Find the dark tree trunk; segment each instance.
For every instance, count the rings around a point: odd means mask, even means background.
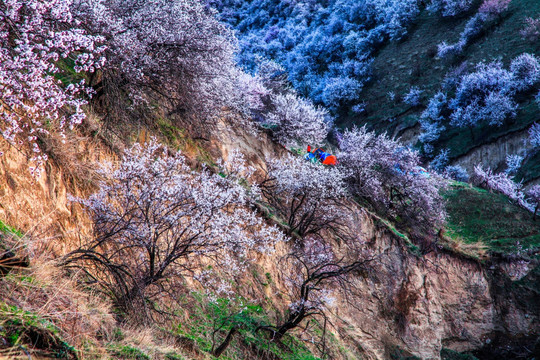
[[[225,339],[222,344],[218,346],[215,350],[212,351],[212,355],[216,357],[217,358],[226,350],[233,338],[233,337],[237,331],[236,327],[232,327],[229,331]]]

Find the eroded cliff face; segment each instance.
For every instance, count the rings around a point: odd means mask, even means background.
[[[375,216],[358,207],[357,212],[357,231],[366,242],[366,246],[377,257],[372,270],[355,279],[358,290],[354,297],[338,298],[331,315],[336,337],[364,359],[389,359],[397,347],[405,354],[415,355],[423,359],[439,359],[442,347],[460,351],[472,350],[487,351],[486,358],[500,350],[501,339],[528,338],[538,337],[540,312],[538,302],[538,276],[528,266],[514,282],[506,273],[513,264],[496,260],[484,264],[441,250],[420,256],[412,251],[405,240],[395,234]],[[5,143],[0,144],[4,154],[0,159],[0,218],[7,223],[31,234],[33,239],[40,239],[40,246],[51,247],[59,255],[71,248],[83,236],[87,236],[91,229],[89,218],[79,206],[69,204],[67,193],[85,193],[72,184],[67,184],[62,169],[52,163],[47,164],[42,176],[37,182],[30,176],[25,156]],[[213,142],[217,154],[227,157],[234,148],[240,148],[260,171],[264,171],[264,157],[281,153],[284,149],[275,145],[266,136],[253,136],[229,129]],[[261,259],[260,266],[270,272],[278,286],[285,286],[279,274],[278,258],[286,251],[286,245],[281,245],[272,258]],[[111,155],[97,147],[88,146],[84,149],[88,154],[88,163]],[[253,297],[273,297],[277,303],[281,299],[268,287],[252,288]],[[284,310],[282,303],[276,307]]]
[[[474,167],[479,164],[485,167],[489,167],[497,171],[504,171],[506,168],[506,156],[520,154],[525,151],[531,149],[531,145],[528,141],[528,129],[510,134],[506,136],[502,137],[491,143],[480,146],[473,149],[463,156],[455,160],[453,164],[463,166],[470,173],[474,173]]]
[[[508,339],[539,336],[540,332],[540,314],[538,292],[538,277],[530,272],[535,265],[499,259],[484,264],[450,252],[439,250],[420,256],[411,251],[407,241],[395,234],[375,216],[362,209],[357,208],[357,231],[378,260],[373,265],[374,269],[357,280],[358,291],[353,298],[341,298],[332,310],[336,334],[353,349],[358,349],[364,359],[390,359],[397,346],[406,353],[425,359],[440,359],[441,348],[447,348],[458,352],[483,349],[492,347],[486,358],[500,350],[503,345],[497,345],[502,333]],[[267,140],[262,142],[256,138],[237,131],[222,132],[224,141],[217,144],[224,156],[234,147],[248,152],[248,159],[264,169],[264,157],[284,151]],[[525,135],[517,133],[511,143],[501,140],[501,144],[492,144],[503,148],[492,158],[485,158],[484,161],[504,161],[507,152],[517,151]],[[515,283],[531,277],[528,286]],[[272,259],[265,267],[276,263]],[[269,269],[275,272],[277,268],[273,266]]]
[[[372,250],[381,256],[373,271],[357,283],[361,290],[353,306],[344,306],[336,312],[340,321],[339,332],[342,338],[352,340],[363,349],[364,356],[370,359],[388,359],[396,347],[423,359],[439,359],[441,349],[446,348],[460,352],[481,349],[497,340],[503,332],[508,338],[538,335],[539,311],[535,291],[526,287],[510,286],[512,282],[500,264],[494,263],[483,265],[448,252],[440,251],[418,256],[411,252],[405,242],[382,225],[378,225],[375,217],[365,214],[362,220],[363,235]],[[503,282],[508,286],[500,286],[499,281]]]
[[[34,177],[30,174],[28,158],[24,152],[16,149],[0,137],[0,150],[3,154],[0,158],[0,220],[25,234],[35,247],[29,250],[42,251],[44,247],[59,255],[64,253],[83,236],[90,235],[90,220],[83,212],[79,206],[71,204],[68,200],[68,194],[75,196],[80,195],[85,192],[66,182],[65,171],[51,160],[45,164],[39,177]],[[72,149],[73,152],[84,151],[88,154],[86,161],[90,162],[92,157],[100,156],[100,151],[86,143],[81,143],[81,149]]]

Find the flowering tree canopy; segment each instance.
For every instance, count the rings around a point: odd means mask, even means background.
[[[233,57],[236,47],[236,41],[231,29],[217,20],[214,13],[197,0],[108,1],[102,0],[74,0],[73,8],[77,18],[95,33],[105,36],[107,43],[108,74],[116,79],[108,84],[118,86],[136,103],[147,102],[149,93],[172,102],[173,110],[187,115],[197,115],[200,121],[217,114],[225,106],[231,106],[234,101],[236,69]]]
[[[269,113],[267,117],[267,122],[277,128],[274,132],[276,137],[279,142],[285,145],[294,145],[303,144],[321,145],[328,133],[329,123],[329,117],[328,113],[324,108],[316,107],[308,100],[302,99],[295,94],[290,93],[283,95],[275,95],[272,99],[274,110]]]
[[[288,224],[288,234],[297,233],[300,237],[313,236],[321,236],[321,231],[338,231],[344,217],[346,217],[346,213],[343,209],[343,202],[346,196],[345,186],[341,172],[335,168],[327,168],[290,156],[285,158],[268,161],[268,175],[261,185],[262,192],[269,205],[276,209],[277,213]]]
[[[470,9],[473,3],[473,0],[431,0],[428,6],[428,10],[432,12],[437,12],[446,17],[455,16],[467,11]]]
[[[70,9],[72,0],[53,0],[49,1],[31,0],[12,0],[0,2],[0,117],[2,124],[1,133],[6,140],[20,148],[25,142],[31,145],[34,154],[32,158],[37,164],[31,169],[34,174],[48,157],[42,153],[36,141],[38,136],[48,133],[51,128],[55,128],[62,133],[66,127],[72,127],[80,123],[85,116],[81,107],[86,103],[85,97],[93,92],[86,86],[84,77],[74,82],[58,80],[67,73],[60,65],[62,63],[72,67],[74,72],[92,72],[103,65],[104,59],[101,55],[105,49],[99,45],[104,39],[99,36],[89,35],[73,17]]]
[[[339,154],[340,164],[346,175],[346,182],[351,193],[366,199],[379,209],[387,212],[394,217],[398,215],[407,221],[412,221],[420,227],[425,226],[431,229],[442,225],[445,217],[443,202],[438,190],[443,184],[435,174],[430,174],[421,169],[418,154],[384,135],[377,135],[373,132],[369,132],[363,127],[345,131],[340,146],[341,150]]]
[[[475,174],[475,181],[478,185],[486,187],[488,189],[499,192],[507,196],[519,205],[527,209],[530,209],[530,205],[526,202],[524,193],[522,191],[522,184],[514,182],[508,174],[504,173],[495,173],[490,169],[485,170],[479,165],[477,165],[474,170]]]
[[[153,142],[146,146],[136,145],[125,153],[118,167],[106,166],[102,171],[107,180],[103,181],[99,191],[88,198],[76,200],[86,207],[93,217],[95,225],[95,238],[69,256],[70,262],[79,264],[108,292],[113,294],[118,306],[125,308],[137,300],[152,296],[151,288],[159,287],[166,279],[195,271],[202,259],[221,259],[220,263],[237,269],[241,264],[230,255],[236,253],[236,258],[248,260],[250,251],[270,251],[274,242],[282,239],[281,232],[268,226],[249,209],[246,191],[237,181],[239,174],[245,171],[239,164],[231,164],[226,168],[224,177],[207,171],[193,172],[187,167],[184,158],[179,152],[171,155],[161,146]]]
[[[428,106],[421,116],[420,121],[422,132],[419,139],[424,145],[425,154],[432,156],[433,143],[437,141],[447,125],[463,128],[469,128],[472,138],[476,137],[473,129],[480,125],[500,126],[517,115],[518,104],[516,100],[518,94],[533,89],[540,81],[540,61],[532,54],[525,53],[513,59],[508,69],[504,69],[502,62],[478,63],[474,71],[463,74],[461,70],[446,81],[445,87],[446,92],[438,92],[430,101]],[[534,145],[535,124],[530,130],[531,141]],[[454,98],[449,97],[453,92]]]

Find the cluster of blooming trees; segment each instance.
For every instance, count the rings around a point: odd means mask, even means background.
[[[107,95],[117,94],[119,89],[134,105],[148,103],[154,98],[170,102],[171,112],[179,113],[185,116],[196,116],[199,122],[217,115],[224,106],[232,106],[240,100],[235,98],[236,70],[234,55],[236,48],[236,40],[231,29],[217,20],[214,13],[205,8],[199,0],[152,1],[144,2],[133,0],[128,1],[74,0],[72,7],[76,17],[93,33],[105,37],[107,46],[107,63],[103,78],[97,86]]]
[[[314,105],[312,101],[301,97],[295,90],[290,87],[285,75],[285,70],[280,65],[273,61],[261,61],[259,65],[259,74],[253,75],[242,72],[240,73],[238,90],[243,106],[237,108],[244,114],[250,116],[260,125],[271,130],[274,139],[286,147],[303,146],[307,144],[316,145],[321,145],[326,138],[332,126],[333,119],[325,108]]]
[[[476,38],[490,26],[499,19],[501,14],[508,9],[511,0],[484,0],[476,14],[466,23],[465,28],[460,35],[459,41],[453,44],[441,43],[438,47],[438,56],[445,57],[452,55],[460,54],[470,42]],[[450,1],[443,5],[442,4],[437,8],[442,11],[444,16],[444,10],[448,11],[447,16],[452,16],[469,9],[473,1],[462,0],[464,1]]]
[[[88,210],[94,221],[95,236],[65,258],[66,266],[80,269],[126,313],[136,313],[145,318],[152,316],[161,297],[168,296],[174,297],[182,278],[192,276],[217,292],[230,295],[230,289],[212,278],[216,276],[208,268],[208,264],[217,264],[220,273],[239,274],[259,254],[270,253],[277,243],[290,238],[289,250],[282,261],[288,264],[282,270],[290,291],[286,298],[289,303],[287,313],[273,324],[266,321],[259,324],[256,330],[268,333],[271,341],[278,341],[291,330],[303,326],[309,317],[320,317],[325,324],[327,307],[331,305],[334,291],[354,294],[351,277],[370,270],[369,262],[375,259],[359,236],[357,206],[349,198],[358,197],[371,203],[377,210],[384,209],[386,215],[403,219],[404,224],[432,234],[444,221],[443,202],[438,193],[441,179],[420,169],[417,154],[385,136],[372,133],[363,128],[345,132],[341,138],[341,164],[337,167],[323,167],[290,155],[281,159],[269,159],[266,177],[258,184],[248,184],[254,169],[245,166],[241,154],[234,154],[230,163],[219,163],[219,175],[205,168],[200,172],[192,171],[180,153],[169,153],[165,147],[153,141],[143,146],[138,144],[127,150],[118,164],[104,164],[101,170],[103,180],[98,191],[86,199],[73,199]],[[262,201],[282,225],[280,229],[268,225],[252,209],[255,200]],[[233,321],[222,344],[213,350],[218,357],[227,347],[238,328]]]
[[[341,153],[339,153],[340,165],[344,168],[345,180],[351,194],[365,199],[372,203],[377,209],[393,217],[398,217],[418,229],[425,229],[427,233],[441,226],[445,218],[445,213],[442,199],[438,193],[442,183],[436,175],[426,173],[420,166],[420,159],[418,153],[403,146],[398,142],[384,135],[377,135],[373,132],[369,132],[363,127],[345,131],[340,142]]]
[[[266,63],[260,66],[261,76],[247,74],[237,66],[234,58],[237,46],[233,31],[216,18],[216,13],[197,0],[153,1],[56,0],[52,1],[29,0],[0,2],[0,104],[3,138],[21,149],[29,144],[35,165],[30,169],[36,176],[48,156],[38,146],[38,137],[53,131],[61,134],[81,122],[86,115],[82,108],[94,94],[96,108],[113,121],[137,121],[158,104],[176,119],[180,119],[184,128],[205,131],[215,123],[215,119],[227,109],[242,115],[230,117],[243,122],[242,126],[253,126],[244,118],[253,116],[274,130],[276,139],[285,145],[295,145],[299,140],[318,145],[326,138],[331,120],[327,111],[298,96],[285,82],[278,83],[273,77],[277,71]]]
[[[524,191],[522,184],[514,181],[510,173],[496,173],[489,169],[484,169],[479,165],[474,168],[475,173],[473,179],[474,183],[487,189],[501,193],[507,196],[518,205],[534,213],[532,214],[535,218],[540,207],[540,185],[534,185],[530,187],[528,191]]]
[[[285,2],[274,0],[260,0],[249,2],[229,0],[211,0],[209,5],[218,9],[222,19],[232,25],[238,32],[240,43],[239,63],[255,72],[257,68],[259,56],[275,60],[286,68],[291,82],[299,94],[308,97],[317,104],[323,104],[333,112],[343,105],[355,105],[362,87],[370,78],[370,57],[374,50],[389,39],[399,39],[406,34],[408,25],[413,21],[419,12],[418,0],[371,0],[358,2],[353,0],[320,2]]]
[[[528,91],[538,84],[540,80],[540,64],[537,58],[533,55],[525,53],[513,59],[508,69],[504,68],[501,62],[481,63],[477,65],[475,71],[461,75],[454,81],[446,85],[445,91],[437,93],[430,101],[420,120],[422,131],[419,139],[424,145],[424,151],[428,154],[432,154],[433,146],[447,126],[451,126],[470,129],[471,136],[474,140],[474,129],[480,125],[501,126],[506,121],[516,116],[517,104],[515,98],[517,94]],[[453,93],[453,97],[448,96]]]
[[[471,7],[474,1],[470,0],[433,0],[428,4],[427,9],[432,12],[438,13],[445,17],[449,17],[456,16],[468,11]]]
[[[369,264],[374,258],[360,237],[354,204],[348,199],[351,195],[346,184],[345,168],[325,168],[288,155],[285,159],[268,160],[268,173],[260,186],[264,200],[274,214],[286,224],[285,231],[292,238],[293,244],[282,260],[282,276],[286,279],[287,297],[289,304],[285,317],[274,324],[261,324],[259,330],[268,332],[272,341],[278,341],[290,330],[305,326],[304,331],[310,326],[305,320],[311,317],[318,317],[324,332],[326,328],[328,306],[331,306],[337,293],[352,294],[351,277],[363,271],[369,271]],[[324,333],[320,343],[324,354]]]
[[[525,200],[525,196],[522,190],[522,185],[513,181],[509,175],[505,173],[495,173],[490,169],[485,170],[480,166],[476,166],[474,170],[475,174],[475,182],[479,185],[506,195],[520,206],[527,207]]]
[[[58,64],[63,61],[71,63],[75,72],[93,72],[103,65],[103,37],[90,34],[75,20],[71,11],[72,2],[68,0],[39,1],[35,0],[0,1],[0,107],[1,135],[9,142],[20,149],[29,144],[33,154],[29,157],[35,162],[31,170],[36,175],[47,156],[39,148],[37,139],[52,130],[61,132],[80,123],[85,116],[82,107],[87,102],[86,98],[92,94],[92,89],[87,86],[83,77],[75,82],[63,83],[59,80],[65,73]]]

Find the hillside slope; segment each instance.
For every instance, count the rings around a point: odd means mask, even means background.
[[[228,14],[247,38],[240,38],[201,0],[92,0],[86,1],[0,0],[0,77],[0,357],[49,359],[286,360],[534,359],[540,355],[540,233],[534,205],[540,206],[540,186],[533,188],[525,202],[519,186],[505,175],[480,170],[471,184],[453,181],[422,166],[430,153],[424,144],[420,153],[391,137],[357,127],[344,132],[334,127],[334,120],[362,124],[362,115],[379,133],[389,129],[416,146],[414,121],[430,95],[427,91],[414,107],[399,109],[404,94],[386,90],[404,79],[421,87],[422,67],[399,62],[383,77],[384,59],[398,60],[401,46],[410,53],[432,29],[427,25],[442,22],[440,40],[472,16],[493,25],[480,39],[488,39],[521,9],[505,9],[510,0],[484,0],[501,8],[488,16],[476,0],[429,0],[433,3],[465,4],[466,12],[449,21],[427,14],[426,1],[412,0],[216,1],[210,4],[236,7],[240,11]],[[461,66],[448,93],[449,99],[430,121],[451,123],[451,111],[463,111],[475,95],[472,108],[519,103],[522,110],[540,85],[540,59],[528,54],[512,65]],[[529,122],[514,121],[486,112],[505,125],[499,129],[522,129],[492,143],[476,130],[444,133],[438,148],[459,140],[450,157],[471,167],[477,161],[497,168],[508,152],[520,151]],[[276,54],[290,69],[250,53],[254,74],[234,62],[238,41],[245,50],[258,36],[260,50]],[[457,100],[461,81],[470,75],[483,78],[461,98]],[[450,67],[461,63],[465,55],[440,63],[441,72],[433,83],[432,92]],[[387,108],[359,99],[362,89],[375,98],[385,92]],[[532,180],[536,168],[534,148],[524,168]],[[382,121],[389,110],[397,110],[392,121]],[[332,151],[333,164],[324,165]],[[473,52],[476,42],[464,50]],[[412,121],[400,130],[396,125]]]
[[[357,227],[355,231],[378,258],[373,270],[356,278],[358,291],[352,299],[339,297],[330,310],[331,324],[327,350],[333,359],[449,359],[461,352],[473,353],[479,359],[491,359],[499,355],[509,359],[533,356],[540,316],[537,299],[539,286],[537,270],[531,271],[534,261],[523,266],[519,259],[506,258],[503,254],[515,252],[493,242],[494,249],[501,249],[479,261],[477,254],[465,252],[448,239],[439,250],[421,254],[415,244],[417,240],[397,231],[389,222],[359,207],[355,210]],[[4,195],[13,200],[37,187],[34,200],[21,208],[20,203],[3,201],[3,216],[13,226],[37,241],[32,245],[41,244],[61,255],[77,241],[64,231],[76,225],[78,237],[89,232],[87,215],[73,205],[44,215],[40,207],[55,208],[66,202],[65,193],[79,190],[77,186],[66,184],[61,176],[54,176],[63,170],[52,164],[46,168],[41,184],[24,184],[25,172],[20,172],[13,188],[7,167],[13,167],[17,156],[8,151],[2,164],[4,184],[12,189]],[[172,354],[183,354],[184,358],[207,359],[213,358],[206,353],[211,345],[212,314],[198,295],[193,295],[180,318],[177,329],[165,336],[159,333],[144,335],[147,340],[139,340],[141,331],[158,331],[149,329],[130,330],[111,323],[104,309],[98,314],[108,321],[102,323],[111,333],[132,334],[133,338],[108,335],[83,348],[77,348],[83,358],[100,358],[107,355],[116,358],[146,357],[176,359]],[[260,299],[255,311],[273,318],[283,311],[282,295],[288,291],[277,266],[286,249],[280,248],[273,256],[258,262],[235,286],[237,293]],[[270,141],[256,138],[237,129],[222,128],[222,140],[216,139],[208,150],[218,157],[227,156],[233,146],[242,148],[253,165],[264,170],[265,156],[281,151]],[[266,359],[269,355],[253,330],[246,329],[234,338],[223,359]],[[316,359],[308,354],[316,349],[295,344],[294,340],[288,349],[270,348],[272,359]],[[17,290],[11,290],[11,297],[5,300],[5,307],[33,316],[37,299],[22,296]],[[1,281],[10,289],[25,288],[27,276],[35,276],[38,282],[42,274],[22,270]],[[476,203],[477,199],[460,196],[450,209],[451,223],[473,228],[477,225],[462,225],[457,209]],[[76,339],[78,328],[70,329],[54,315],[50,319],[64,338],[73,340],[72,346],[81,346]],[[488,235],[476,237],[463,233],[463,239],[473,244],[480,239],[487,244],[502,234],[494,227]],[[107,156],[103,148],[96,147],[84,153],[92,158]],[[519,212],[518,208],[494,194],[494,201],[504,203],[510,212]],[[11,321],[11,311],[0,310],[0,321]],[[40,256],[31,255],[31,266],[41,266]],[[531,249],[538,249],[537,240],[529,243],[524,239],[524,244]],[[293,339],[302,337],[302,331],[295,331]],[[92,327],[85,336],[93,340]],[[189,293],[199,291],[193,283]],[[48,286],[44,279],[39,286]]]
[[[315,1],[309,5],[292,3],[284,4],[270,0],[259,0],[253,3],[233,1],[208,1],[221,12],[222,20],[228,22],[237,32],[241,47],[238,57],[241,64],[251,69],[257,69],[261,61],[258,57],[274,60],[282,65],[293,87],[301,94],[330,109],[339,128],[349,128],[355,125],[365,125],[379,132],[387,132],[422,151],[425,147],[417,139],[421,131],[419,121],[430,100],[441,90],[446,94],[450,104],[456,91],[455,86],[466,75],[474,72],[480,63],[489,64],[499,60],[506,70],[514,58],[526,53],[539,56],[539,40],[523,38],[520,32],[526,25],[526,18],[536,19],[540,14],[540,4],[533,0],[492,1],[501,11],[483,22],[475,21],[481,13],[481,1],[461,1],[469,8],[453,16],[442,16],[440,12],[430,10],[430,3],[454,3],[435,1],[372,2],[334,1]],[[538,81],[532,87],[511,95],[517,104],[516,117],[507,116],[500,125],[488,125],[490,119],[482,119],[470,129],[449,124],[449,113],[443,114],[443,124],[447,127],[433,143],[434,151],[424,152],[426,164],[443,150],[448,149],[449,160],[466,168],[470,174],[477,163],[499,170],[506,169],[506,155],[526,155],[517,179],[528,183],[539,177],[537,149],[532,149],[527,140],[529,127],[538,120],[539,105],[535,100],[539,87]],[[438,55],[438,46],[444,43],[455,44],[459,42],[464,31],[473,33],[461,50],[444,57]],[[418,101],[410,102],[405,98],[412,89],[421,91]],[[487,89],[476,89],[480,94]]]
[[[506,66],[517,56],[523,53],[539,54],[539,44],[525,40],[520,35],[527,17],[537,18],[540,13],[540,3],[533,0],[512,0],[508,9],[496,23],[471,42],[460,55],[450,59],[437,58],[437,46],[443,42],[453,43],[458,41],[459,35],[474,12],[472,11],[457,18],[445,18],[423,11],[411,27],[408,34],[403,40],[389,43],[377,52],[373,64],[373,80],[367,84],[362,93],[361,99],[366,105],[366,112],[360,116],[347,115],[337,121],[342,126],[350,126],[354,124],[365,124],[380,131],[388,131],[396,136],[400,136],[414,144],[419,131],[417,122],[429,99],[440,90],[446,76],[457,67],[472,70],[476,64],[483,62],[502,61]],[[515,154],[528,146],[522,142],[527,138],[526,129],[533,123],[539,120],[539,106],[534,100],[536,93],[532,91],[519,99],[519,110],[516,118],[499,127],[491,126],[480,126],[474,130],[475,138],[472,138],[466,129],[451,128],[443,133],[437,145],[440,149],[449,148],[451,159],[471,170],[478,161],[493,168],[505,168],[505,154]],[[421,107],[412,107],[403,103],[402,99],[414,85],[423,90]],[[532,158],[524,166],[522,177],[525,181],[530,181],[540,176],[537,172],[536,158]],[[497,157],[495,149],[481,150],[498,140],[500,153]],[[469,160],[469,155],[477,150],[486,154],[483,158],[475,157]],[[388,96],[390,92],[395,93],[395,101]],[[520,140],[513,140],[513,136],[517,136]]]

